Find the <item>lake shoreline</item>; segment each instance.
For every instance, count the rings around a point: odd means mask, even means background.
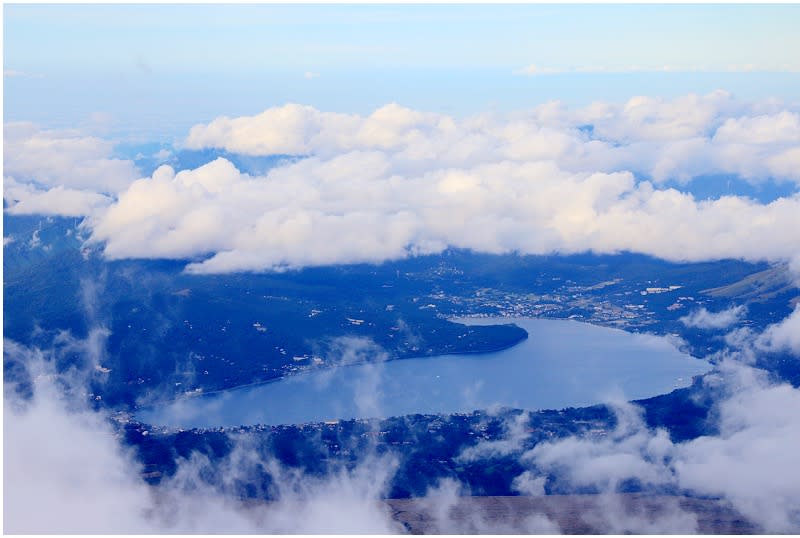
[[[231,423],[291,424],[369,416],[398,416],[417,413],[455,413],[498,405],[531,410],[589,406],[601,403],[616,394],[630,401],[661,395],[691,384],[692,379],[707,372],[711,365],[680,351],[668,337],[637,333],[571,320],[504,318],[471,318],[489,325],[514,324],[527,336],[515,344],[491,352],[473,353],[452,353],[388,359],[377,363],[365,361],[347,364],[347,369],[327,367],[226,389],[177,398],[140,407],[135,413],[144,422],[189,428]],[[359,402],[366,396],[374,407],[363,408]],[[490,356],[488,361],[472,360],[482,355]],[[382,365],[376,371],[370,365]],[[450,320],[459,323],[470,319]]]
[[[511,322],[491,325],[515,325],[524,331],[524,335],[518,340],[489,349],[457,351],[445,351],[432,354],[400,356],[387,358],[386,360],[377,362],[365,360],[353,362],[346,365],[330,365],[300,372],[287,374],[272,378],[215,390],[186,394],[172,398],[157,400],[142,406],[135,406],[133,412],[155,406],[210,396],[216,396],[220,394],[266,385],[285,380],[298,376],[322,372],[344,367],[386,363],[396,361],[421,359],[444,356],[461,355],[485,355],[505,351],[521,344],[529,338],[529,333],[521,327]]]

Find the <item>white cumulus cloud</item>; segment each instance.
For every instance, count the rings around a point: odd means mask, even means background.
[[[271,108],[255,116],[221,118],[193,127],[184,143],[188,149],[217,148],[245,155],[293,154],[306,158],[282,163],[263,176],[248,176],[223,158],[180,173],[164,165],[150,177],[133,180],[130,162],[108,159],[109,144],[96,139],[44,133],[27,124],[7,124],[6,149],[21,148],[12,159],[13,187],[4,193],[14,212],[58,214],[57,200],[63,199],[61,214],[88,213],[93,241],[102,242],[108,259],[132,257],[190,259],[189,271],[212,273],[357,262],[377,262],[423,253],[436,253],[449,246],[495,253],[639,252],[681,262],[733,257],[751,260],[791,260],[800,253],[800,237],[786,231],[800,228],[800,193],[763,203],[736,196],[697,201],[688,193],[659,184],[667,180],[687,181],[704,174],[734,173],[756,183],[769,178],[800,181],[797,112],[777,102],[741,103],[724,91],[666,99],[639,96],[621,104],[599,102],[575,110],[555,101],[513,114],[484,113],[461,119],[389,104],[368,115],[334,113],[294,104]],[[44,192],[58,186],[64,191]]]
[[[89,190],[80,190],[68,188],[60,185],[49,189],[41,189],[29,183],[19,183],[7,176],[4,180],[4,198],[8,204],[7,213],[16,215],[31,214],[69,216],[82,216],[92,214],[99,208],[109,205],[112,201],[111,197]]]
[[[189,266],[195,272],[255,271],[287,266],[303,266],[358,262],[378,262],[414,254],[438,252],[449,245],[492,253],[517,252],[536,254],[593,250],[599,252],[637,251],[672,260],[701,260],[718,258],[785,259],[800,251],[800,237],[784,231],[800,227],[800,196],[779,199],[767,205],[743,198],[727,197],[712,201],[695,201],[691,195],[672,189],[656,189],[648,182],[636,183],[630,173],[569,173],[548,161],[518,162],[504,161],[462,168],[448,167],[409,172],[403,158],[380,151],[351,151],[328,158],[312,157],[273,169],[264,178],[243,174],[224,158],[177,174],[169,167],[161,167],[150,177],[135,181],[111,207],[92,216],[93,240],[105,242],[105,255],[112,259],[130,257],[206,258]]]
[[[672,99],[639,96],[621,104],[597,102],[574,110],[554,101],[527,111],[505,115],[483,114],[459,120],[442,114],[423,113],[391,103],[366,116],[321,112],[311,107],[292,104],[271,108],[255,116],[217,119],[208,124],[194,126],[185,142],[188,148],[216,147],[239,153],[255,155],[287,153],[325,156],[355,150],[390,151],[406,161],[406,165],[430,168],[431,164],[462,166],[506,160],[553,160],[563,169],[574,172],[610,172],[631,170],[661,182],[672,179],[686,181],[697,175],[721,173],[738,174],[751,181],[762,181],[770,176],[780,180],[800,181],[800,173],[790,165],[796,161],[791,150],[797,149],[797,112],[773,102],[743,104],[722,90],[701,96],[692,94]],[[591,134],[586,133],[584,127],[591,126]]]
[[[4,176],[10,176],[21,182],[34,182],[44,187],[59,186],[72,189],[91,190],[102,193],[114,193],[123,189],[139,174],[132,161],[112,158],[113,142],[89,136],[70,130],[42,130],[32,123],[17,122],[4,124]]]

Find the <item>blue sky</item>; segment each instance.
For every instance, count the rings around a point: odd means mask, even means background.
[[[152,5],[4,5],[5,120],[31,120],[46,126],[100,125],[134,137],[179,135],[189,125],[221,115],[249,114],[288,102],[301,102],[329,110],[366,112],[388,102],[459,115],[490,109],[521,109],[555,98],[574,104],[598,100],[623,100],[638,94],[669,96],[724,88],[741,97],[796,99],[800,88],[800,35],[796,30],[800,17],[800,6],[596,5],[429,6]],[[531,65],[549,74],[519,74]]]

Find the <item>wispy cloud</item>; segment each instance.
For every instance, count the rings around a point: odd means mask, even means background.
[[[527,66],[513,71],[513,74],[518,75],[525,75],[529,76],[546,75],[561,74],[569,72],[568,69],[552,67],[546,67],[534,64],[531,64]]]
[[[703,307],[679,319],[686,327],[694,327],[704,329],[726,329],[740,320],[742,316],[746,313],[747,309],[744,305],[737,305],[725,310],[717,312],[711,312]]]
[[[58,374],[52,365],[51,351],[25,347],[7,340],[4,345],[5,359],[21,363],[34,391],[31,399],[21,399],[14,393],[15,383],[5,380],[4,499],[4,531],[15,533],[192,533],[199,532],[303,534],[332,533],[356,534],[399,533],[403,529],[392,517],[387,506],[379,504],[398,465],[391,455],[379,456],[365,449],[355,467],[335,469],[326,477],[308,476],[294,468],[285,467],[271,457],[256,454],[246,437],[230,438],[233,449],[224,459],[213,461],[197,453],[179,461],[176,473],[153,488],[140,479],[141,466],[132,451],[119,444],[106,411],[94,411],[85,404],[84,376]],[[277,502],[251,507],[239,502],[232,488],[237,480],[253,480],[256,467],[270,473],[271,491]],[[217,482],[207,480],[211,469],[223,478]],[[58,450],[52,451],[52,438],[60,440]]]

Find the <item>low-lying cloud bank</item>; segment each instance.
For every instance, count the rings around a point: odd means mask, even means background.
[[[800,183],[800,115],[792,107],[778,103],[741,103],[722,91],[703,96],[691,95],[671,100],[638,97],[620,105],[599,102],[574,111],[559,103],[548,103],[519,114],[483,114],[461,119],[388,105],[367,116],[324,112],[298,104],[273,108],[253,117],[223,118],[192,128],[184,144],[190,149],[215,148],[248,155],[296,154],[307,158],[281,164],[263,176],[248,176],[224,158],[179,173],[164,165],[150,177],[132,180],[128,162],[108,159],[108,147],[92,138],[62,139],[27,125],[7,125],[6,153],[15,155],[7,165],[5,198],[12,213],[86,214],[94,242],[102,244],[107,259],[136,257],[194,259],[186,269],[199,273],[250,271],[340,263],[375,262],[440,251],[449,246],[494,253],[640,252],[671,260],[692,261],[732,257],[753,260],[800,260],[800,236],[788,232],[800,228],[800,193],[762,204],[739,195],[699,201],[690,194],[660,184],[666,180],[683,181],[709,174],[732,174],[754,183],[770,180]],[[68,175],[62,161],[74,168],[124,166],[124,171]],[[63,157],[54,161],[43,158],[47,151]]]
[[[160,167],[151,178],[135,181],[109,209],[92,218],[93,241],[103,242],[107,258],[187,258],[212,255],[187,267],[190,272],[213,273],[357,262],[377,262],[417,254],[436,253],[449,246],[493,253],[521,252],[526,254],[636,251],[680,262],[723,258],[788,259],[800,251],[800,237],[785,231],[800,228],[800,194],[763,205],[738,196],[709,201],[695,201],[692,196],[673,189],[655,189],[650,182],[636,183],[630,173],[568,174],[549,162],[504,162],[481,165],[471,169],[438,169],[414,177],[395,174],[389,156],[376,152],[357,152],[324,160],[316,156],[273,170],[267,177],[251,177],[238,171],[232,164],[222,158],[201,167],[176,173],[169,167]]]

